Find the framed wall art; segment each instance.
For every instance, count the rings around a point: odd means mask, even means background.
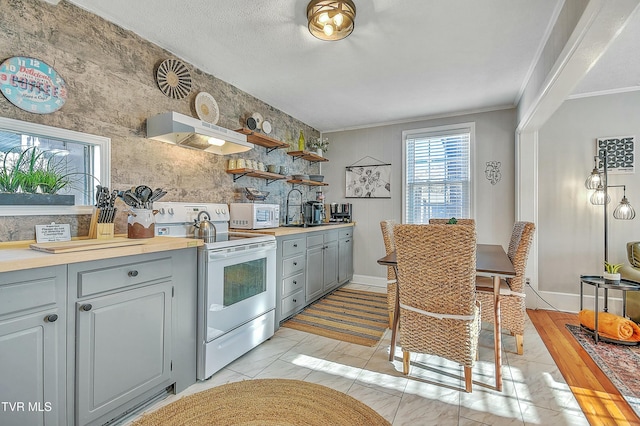
[[[346,198],[391,198],[391,187],[390,183],[391,171],[391,164],[369,164],[367,165],[354,165],[346,167]]]
[[[613,137],[601,137],[596,139],[596,156],[599,158],[597,167],[600,169],[604,167],[604,159],[606,154],[607,162],[607,173],[614,174],[630,174],[635,173],[635,136],[617,136]]]

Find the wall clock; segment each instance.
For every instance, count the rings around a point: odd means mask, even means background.
[[[38,59],[26,57],[12,57],[5,60],[0,66],[0,90],[7,99],[16,106],[31,113],[42,114],[52,113],[63,106],[67,97],[67,90],[65,82],[53,67]]]
[[[167,59],[160,64],[156,73],[156,79],[159,89],[167,96],[174,99],[181,99],[187,96],[190,92],[192,83],[190,72],[184,63],[178,60],[172,59]]]

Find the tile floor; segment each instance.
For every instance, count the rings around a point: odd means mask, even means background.
[[[282,378],[302,380],[327,386],[347,394],[370,406],[394,425],[589,425],[573,395],[531,322],[527,321],[525,335],[525,352],[523,356],[516,355],[514,338],[507,336],[503,337],[503,392],[494,391],[493,336],[491,326],[484,323],[480,338],[480,358],[473,370],[473,390],[471,394],[464,392],[463,368],[456,364],[437,357],[412,354],[409,376],[402,375],[402,351],[396,347],[396,359],[392,362],[388,361],[390,330],[376,347],[364,347],[281,327],[272,338],[235,361],[206,381],[196,383],[180,394],[171,396],[149,408],[148,412],[170,403],[183,396],[234,381],[263,378]],[[349,284],[351,288],[372,291],[385,291],[380,288]]]

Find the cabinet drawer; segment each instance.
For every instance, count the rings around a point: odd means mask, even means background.
[[[304,305],[305,301],[302,289],[300,291],[295,293],[290,296],[283,298],[281,304],[282,302],[282,318],[284,318],[300,308]]]
[[[300,289],[304,288],[305,279],[303,272],[288,278],[283,279],[282,283],[283,289],[282,295],[285,295],[291,293]]]
[[[168,258],[154,260],[143,262],[138,262],[109,267],[78,272],[78,297],[82,297],[94,294],[126,287],[146,282],[169,277],[172,275],[172,260],[169,256]]]
[[[352,237],[353,233],[353,230],[351,229],[345,229],[343,230],[339,230],[339,238],[342,239],[350,237]]]
[[[339,240],[338,239],[338,231],[336,230],[334,231],[326,232],[324,235],[324,241],[325,243],[335,241]]]
[[[324,234],[322,233],[317,233],[314,235],[309,235],[307,238],[307,246],[310,247],[316,246],[318,245],[322,245],[324,241]]]
[[[288,276],[304,271],[305,265],[305,255],[301,255],[286,259],[283,260],[283,276],[287,277]]]
[[[303,253],[306,248],[306,242],[304,238],[288,240],[283,241],[283,257],[288,257],[292,255],[299,254]]]
[[[0,316],[7,314],[24,310],[52,305],[56,304],[56,280],[53,278],[43,278],[35,280],[28,280],[21,282],[15,282],[8,285],[0,286]]]

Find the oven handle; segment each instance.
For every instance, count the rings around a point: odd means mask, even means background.
[[[238,246],[215,250],[208,250],[208,260],[229,258],[230,257],[245,255],[249,253],[257,253],[275,251],[277,245],[275,241],[268,242],[258,243]]]

